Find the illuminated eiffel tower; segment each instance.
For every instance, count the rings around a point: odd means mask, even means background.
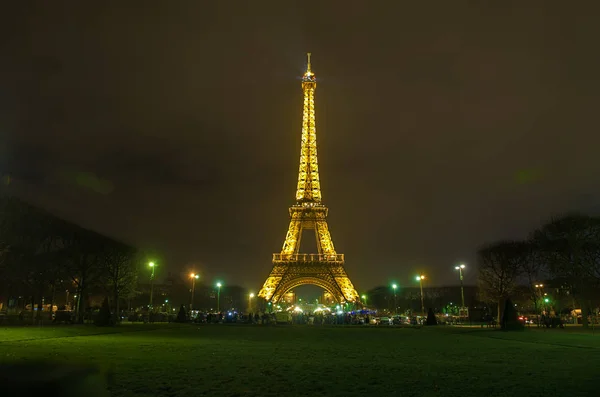
[[[336,253],[326,220],[328,208],[322,204],[318,169],[314,98],[316,86],[316,78],[311,69],[310,53],[308,55],[307,69],[302,78],[302,88],[304,96],[300,162],[295,204],[290,207],[289,212],[291,218],[288,230],[281,252],[273,254],[273,268],[258,295],[272,303],[278,302],[285,293],[301,285],[309,284],[319,286],[331,294],[339,302],[359,302],[359,296],[344,269],[344,255]],[[313,229],[315,233],[318,253],[299,253],[302,232],[306,229]]]

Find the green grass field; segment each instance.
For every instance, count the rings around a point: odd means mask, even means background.
[[[586,334],[571,330],[527,330],[523,332],[505,333],[496,330],[440,327],[417,329],[373,327],[244,326],[240,325],[124,325],[111,329],[90,327],[0,328],[0,360],[4,363],[40,359],[56,361],[93,363],[114,373],[110,388],[113,396],[341,396],[364,395],[431,396],[585,396],[600,395],[600,383],[597,376],[600,365],[600,335]]]

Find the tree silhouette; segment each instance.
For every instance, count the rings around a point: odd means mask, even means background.
[[[120,302],[123,297],[130,296],[133,292],[137,284],[139,264],[137,253],[135,249],[126,245],[113,241],[106,243],[100,256],[100,279],[106,290],[112,296],[114,304],[116,321],[120,320]]]
[[[134,249],[107,237],[65,221],[47,212],[13,197],[0,197],[0,285],[9,296],[20,295],[27,297],[33,308],[36,304],[41,307],[43,296],[54,296],[55,289],[65,280],[69,280],[68,284],[75,285],[78,298],[77,310],[78,320],[82,320],[80,315],[84,309],[85,297],[90,287],[102,285],[115,299],[117,305],[121,295],[128,292],[136,282],[137,271],[133,262],[125,259],[131,257]]]
[[[543,259],[547,262],[550,271],[553,277],[562,278],[570,283],[574,297],[578,300],[582,310],[582,320],[584,328],[588,326],[587,316],[590,306],[590,299],[600,280],[600,218],[577,214],[573,214],[554,219],[533,233],[533,238]]]
[[[543,256],[535,239],[532,238],[524,242],[523,259],[520,265],[521,267],[521,272],[526,281],[526,289],[528,293],[528,298],[533,304],[536,315],[538,312],[538,305],[540,297],[538,288],[535,286],[543,280],[547,278],[547,269],[544,265]]]
[[[525,243],[517,241],[502,241],[485,246],[478,251],[478,283],[481,295],[484,300],[497,303],[498,317],[498,321],[501,317],[504,302],[514,290],[516,286],[517,279],[521,270],[521,265],[526,259],[527,247]]]

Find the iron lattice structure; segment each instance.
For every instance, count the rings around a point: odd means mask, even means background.
[[[315,115],[315,100],[316,78],[311,69],[310,53],[308,53],[307,69],[302,78],[302,88],[304,97],[300,161],[296,197],[296,204],[289,208],[290,221],[287,233],[281,252],[273,254],[273,267],[258,296],[275,303],[279,301],[285,293],[301,285],[309,284],[318,286],[330,293],[339,302],[359,302],[359,296],[344,269],[344,255],[336,253],[329,231],[327,221],[328,208],[321,203],[322,197],[318,169]],[[309,229],[315,230],[318,254],[305,254],[299,253],[302,231]]]

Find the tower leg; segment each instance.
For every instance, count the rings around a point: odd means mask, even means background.
[[[284,243],[282,249],[282,255],[290,255],[297,254],[299,249],[301,240],[302,232],[302,221],[294,213],[290,222]]]

